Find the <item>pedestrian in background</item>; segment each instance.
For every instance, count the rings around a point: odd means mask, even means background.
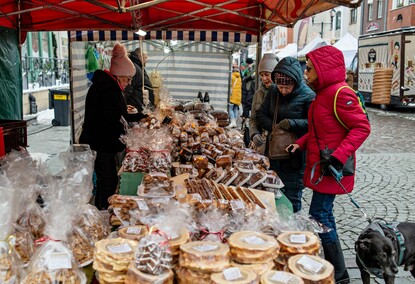
[[[143,110],[147,103],[151,103],[152,106],[154,106],[155,101],[153,89],[150,79],[147,73],[145,68],[148,58],[148,54],[140,49],[141,48],[137,48],[129,54],[129,58],[133,63],[135,67],[136,71],[132,81],[130,85],[126,88],[125,93],[127,104],[134,106],[140,112]],[[144,101],[146,96],[148,101]]]
[[[249,120],[252,103],[253,98],[255,91],[255,66],[254,62],[252,58],[247,58],[246,61],[247,66],[243,74],[242,75],[242,100],[243,110],[242,117]]]
[[[231,94],[229,102],[229,111],[230,123],[229,128],[235,128],[237,125],[237,119],[239,112],[239,106],[241,105],[242,95],[242,80],[240,72],[237,66],[236,67],[234,66],[232,71],[231,88]]]
[[[128,57],[125,47],[118,42],[113,46],[110,69],[108,70],[96,70],[92,78],[92,84],[88,91],[85,104],[85,114],[82,132],[78,143],[89,144],[92,150],[96,151],[96,157],[94,167],[97,179],[96,186],[95,206],[100,210],[108,208],[108,198],[115,193],[118,184],[118,180],[116,164],[116,154],[124,150],[125,146],[119,139],[121,134],[125,134],[123,125],[120,120],[123,116],[127,121],[137,121],[144,117],[138,110],[131,106],[127,106],[123,93],[124,89],[129,85],[136,71],[134,65]],[[129,114],[128,111],[133,112],[137,114]]]
[[[336,283],[349,283],[349,276],[345,265],[344,258],[337,232],[333,209],[335,197],[339,194],[345,194],[352,191],[354,186],[355,159],[351,164],[353,174],[343,177],[340,182],[347,192],[345,192],[332,175],[323,175],[328,171],[327,167],[321,167],[321,150],[333,151],[327,162],[338,171],[342,171],[349,157],[355,158],[355,152],[370,135],[370,124],[353,90],[341,87],[347,86],[344,58],[341,51],[332,46],[325,46],[312,51],[306,55],[307,59],[306,64],[305,76],[307,83],[317,94],[316,98],[310,107],[308,118],[308,133],[296,141],[291,151],[302,150],[307,152],[304,179],[305,185],[313,190],[313,194],[310,206],[309,213],[319,222],[330,230],[319,234],[321,239],[325,257],[334,266]],[[337,92],[337,100],[334,100]]]
[[[265,132],[257,123],[256,114],[262,103],[267,93],[273,82],[271,75],[277,63],[277,59],[275,54],[268,53],[263,56],[259,63],[258,68],[258,74],[259,72],[261,82],[259,87],[255,93],[253,99],[249,124],[250,126],[250,137],[256,149],[260,154],[264,154],[266,138]]]
[[[308,127],[307,115],[311,102],[315,99],[315,94],[306,84],[303,79],[303,75],[301,66],[298,60],[292,57],[285,57],[277,64],[272,73],[272,77],[275,83],[270,88],[256,115],[257,119],[257,125],[268,132],[272,131],[275,111],[277,113],[276,122],[280,128],[294,133],[298,138],[307,133]],[[293,205],[294,212],[301,211],[301,205],[302,191],[304,188],[303,178],[305,161],[305,155],[299,151],[286,159],[270,159],[271,169],[275,171],[284,183],[283,192]]]

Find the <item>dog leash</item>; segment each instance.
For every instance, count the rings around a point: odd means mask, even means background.
[[[329,169],[331,174],[338,184],[348,196],[352,204],[362,213],[369,224],[373,222],[372,221],[368,216],[366,212],[362,206],[352,197],[352,194],[347,191],[343,185],[340,180],[343,178],[343,174],[341,171],[337,171],[332,165],[329,165]]]

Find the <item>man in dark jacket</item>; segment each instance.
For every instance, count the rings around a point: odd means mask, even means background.
[[[118,184],[118,179],[116,165],[116,153],[124,150],[125,145],[120,142],[120,135],[124,134],[124,127],[120,120],[123,116],[128,121],[137,121],[144,117],[140,112],[136,114],[129,114],[127,110],[127,105],[124,97],[122,91],[131,81],[132,77],[135,73],[135,69],[133,63],[128,59],[125,47],[116,42],[113,49],[110,70],[96,70],[92,78],[92,84],[88,91],[85,104],[85,114],[83,127],[79,142],[85,144],[89,144],[92,150],[96,151],[97,155],[95,161],[94,168],[97,178],[97,190],[95,198],[95,205],[99,210],[108,208],[108,198],[115,193],[116,188]]]
[[[131,52],[129,56],[130,59],[133,63],[136,69],[136,72],[130,85],[125,88],[125,93],[127,104],[131,105],[137,108],[138,111],[141,112],[145,106],[147,102],[144,101],[143,88],[143,80],[144,82],[144,92],[148,92],[148,99],[152,106],[154,103],[154,94],[152,85],[149,77],[145,69],[145,66],[147,62],[147,53],[141,51],[140,47],[134,50],[136,51]],[[144,79],[142,78],[144,74]]]
[[[308,131],[308,122],[307,118],[309,106],[315,97],[315,93],[305,84],[301,67],[297,59],[290,57],[286,57],[279,62],[274,69],[271,76],[275,84],[271,86],[261,106],[257,112],[257,124],[270,133],[272,132],[273,120],[275,112],[277,111],[277,117],[276,122],[282,129],[294,132],[297,137],[303,136]],[[301,209],[302,191],[304,187],[303,181],[304,169],[304,154],[298,151],[288,159],[276,160],[270,160],[272,169],[279,175],[284,184],[283,192],[291,202],[295,213]]]

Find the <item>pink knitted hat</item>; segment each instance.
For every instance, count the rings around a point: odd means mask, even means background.
[[[135,75],[136,71],[135,67],[131,60],[128,58],[126,49],[122,44],[118,43],[116,43],[113,48],[112,53],[111,64],[110,69],[110,73],[115,76],[122,76],[131,77]]]

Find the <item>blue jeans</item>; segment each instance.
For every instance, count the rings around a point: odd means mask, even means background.
[[[233,119],[237,119],[239,111],[239,106],[238,106],[234,104],[230,103],[229,106],[229,116],[231,120]]]
[[[330,244],[335,243],[338,239],[334,215],[333,214],[333,206],[336,195],[330,194],[326,194],[313,191],[313,194],[311,202],[309,211],[310,215],[329,229],[331,231],[324,233],[319,233],[323,246],[325,244]]]

